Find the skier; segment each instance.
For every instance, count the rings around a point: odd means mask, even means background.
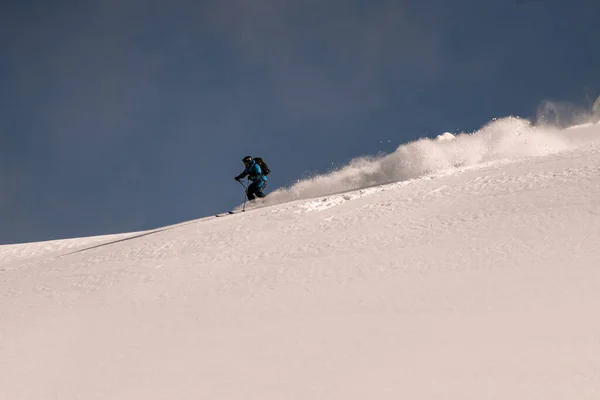
[[[245,166],[245,170],[240,174],[233,179],[239,181],[243,178],[247,176],[252,182],[247,189],[247,197],[249,201],[255,200],[256,197],[262,198],[266,196],[263,191],[266,186],[267,182],[267,178],[264,174],[259,164],[250,156],[246,156],[242,160]]]

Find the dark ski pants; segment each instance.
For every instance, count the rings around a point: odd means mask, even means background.
[[[266,196],[262,191],[263,191],[266,186],[266,182],[262,181],[258,182],[254,182],[249,185],[247,191],[247,196],[248,200],[252,201],[253,200],[257,197],[262,198]]]

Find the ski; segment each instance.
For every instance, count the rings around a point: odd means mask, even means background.
[[[229,215],[234,214],[245,211],[243,210],[239,210],[237,211],[229,211],[225,213],[215,214],[216,217],[221,217]]]

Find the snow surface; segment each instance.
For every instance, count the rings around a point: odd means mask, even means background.
[[[533,128],[525,121],[511,118],[495,121],[478,132],[406,144],[386,157],[358,159],[344,168],[275,192],[248,212],[217,218],[211,217],[146,232],[28,244],[0,246],[0,399],[146,399],[546,399],[600,399],[600,126],[588,124],[563,131]]]

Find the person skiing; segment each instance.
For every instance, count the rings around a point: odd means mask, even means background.
[[[262,198],[266,196],[263,191],[266,186],[267,182],[267,178],[264,174],[259,164],[250,156],[246,156],[242,160],[245,166],[245,168],[243,172],[234,178],[235,180],[239,181],[247,176],[252,182],[247,189],[247,197],[249,201],[255,200],[256,197]]]

